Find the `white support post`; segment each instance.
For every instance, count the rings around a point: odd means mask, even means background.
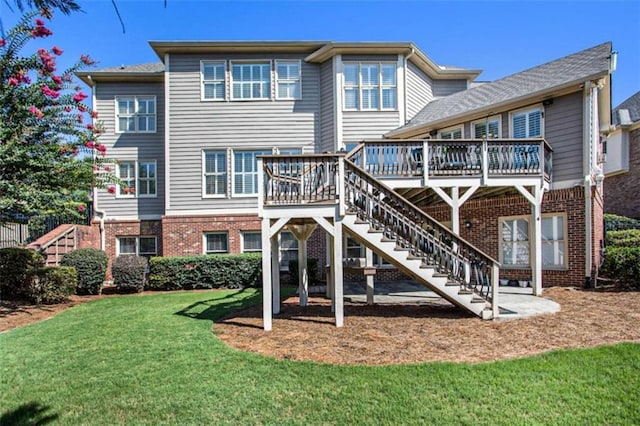
[[[326,235],[326,248],[325,253],[326,251],[325,273],[326,283],[325,296],[331,299],[332,297],[331,289],[332,285],[332,270],[331,266],[332,262],[332,234],[327,232]]]
[[[459,205],[459,187],[451,187],[451,207],[452,211],[451,215],[452,221],[452,230],[456,235],[460,236],[460,228]]]
[[[374,275],[368,273],[365,274],[366,278],[366,302],[369,306],[374,304]],[[366,268],[368,269],[373,267],[373,253],[371,249],[365,247]]]
[[[344,308],[343,285],[343,253],[342,242],[343,238],[342,217],[337,214],[334,220],[333,262],[334,280],[334,292],[335,314],[336,327],[342,327],[344,324]]]
[[[494,263],[492,267],[491,283],[492,289],[492,316],[494,320],[499,317],[499,269],[498,265]]]
[[[265,331],[272,331],[272,285],[271,262],[270,256],[271,254],[271,239],[269,238],[270,222],[269,218],[262,218],[262,261],[263,283],[263,326]]]
[[[327,279],[327,283],[329,288],[329,295],[331,302],[331,312],[334,313],[335,311],[335,288],[336,284],[335,277],[336,273],[335,266],[335,247],[336,243],[335,232],[335,226],[334,228],[334,234],[330,238],[329,253],[330,251],[330,266],[329,275]]]
[[[280,274],[279,253],[279,249],[278,236],[276,233],[271,239],[271,266],[272,270],[271,273],[272,277],[273,295],[272,305],[273,307],[273,314],[279,314],[281,305],[280,284]]]
[[[339,191],[339,212],[340,216],[344,216],[346,213],[346,198],[345,171],[344,156],[340,156],[338,160],[339,173],[338,178],[337,187]],[[366,149],[363,154],[366,158]]]
[[[423,142],[423,152],[422,156],[423,168],[423,186],[428,186],[429,174],[429,160],[428,156],[429,154],[428,147],[429,149],[428,142],[426,139]]]
[[[488,180],[489,161],[488,148],[488,143],[486,138],[483,138],[482,151],[482,164],[483,180],[483,184],[486,185]]]
[[[533,294],[539,297],[542,293],[542,225],[541,220],[542,208],[542,188],[539,186],[534,186],[534,195],[535,201],[532,206],[533,236],[532,258],[533,262],[532,273],[532,280]]]
[[[308,302],[308,279],[307,256],[307,239],[299,239],[298,242],[298,275],[299,285],[298,289],[299,297],[299,306],[307,306]]]

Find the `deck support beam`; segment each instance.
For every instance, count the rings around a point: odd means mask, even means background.
[[[344,324],[344,304],[343,281],[343,231],[342,216],[337,212],[334,218],[334,232],[332,244],[333,250],[333,262],[332,266],[333,270],[333,279],[334,295],[333,300],[335,307],[335,323],[336,327],[342,327]]]
[[[288,227],[298,242],[298,279],[299,285],[298,289],[300,306],[307,306],[308,302],[308,283],[309,283],[307,259],[307,240],[318,226],[315,222],[310,224],[298,225],[289,225]]]
[[[374,304],[374,275],[365,273],[366,281],[366,302],[369,306]],[[373,251],[369,248],[365,246],[365,262],[366,270],[373,269]]]
[[[452,230],[456,235],[460,236],[460,221],[459,212],[460,208],[475,192],[479,187],[479,185],[470,186],[461,196],[460,191],[458,186],[451,187],[451,197],[440,187],[431,187],[451,208],[452,212],[451,216],[452,220]]]
[[[263,253],[262,260],[263,284],[263,326],[265,331],[268,331],[272,330],[272,308],[273,304],[272,283],[272,262],[270,258],[272,256],[266,256],[263,254],[267,253],[271,254],[271,250],[266,249],[271,247],[272,240],[269,236],[270,232],[270,219],[266,218],[262,219],[261,229]],[[276,247],[277,245],[277,236],[276,238]]]

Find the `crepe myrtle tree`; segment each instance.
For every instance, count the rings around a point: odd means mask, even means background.
[[[65,52],[60,48],[45,42],[52,33],[43,20],[51,16],[47,10],[42,16],[35,12],[26,13],[19,22],[0,43],[0,225],[18,216],[30,217],[54,214],[67,216],[83,214],[90,199],[90,192],[96,188],[113,188],[112,184],[117,180],[111,171],[104,146],[97,140],[101,132],[97,114],[84,102],[88,97],[74,81],[74,73],[95,63],[89,56],[83,55],[72,67],[58,71],[56,61]],[[21,53],[32,40],[40,46],[34,53],[27,56]]]

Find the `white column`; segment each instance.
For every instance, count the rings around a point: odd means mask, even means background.
[[[368,305],[374,305],[374,275],[365,274],[366,278],[366,300]],[[366,265],[367,268],[373,268],[373,253],[371,249],[367,248],[365,249]]]
[[[342,327],[344,324],[344,308],[343,285],[343,253],[342,242],[343,238],[342,217],[336,214],[334,221],[333,261],[334,281],[334,292],[335,314],[336,327]]]
[[[269,238],[270,230],[270,220],[267,218],[262,218],[262,261],[263,283],[263,322],[264,330],[268,331],[272,330],[272,285],[271,262],[270,256],[271,254],[271,239]]]
[[[299,306],[307,306],[308,302],[308,278],[307,255],[307,240],[303,238],[298,240],[298,274],[299,286],[298,290],[299,296]]]
[[[272,302],[273,310],[273,314],[279,314],[281,305],[280,286],[280,275],[279,254],[278,233],[271,238],[271,271],[273,291],[273,298]]]
[[[459,211],[460,207],[459,202],[459,187],[451,187],[451,196],[452,202],[451,207],[452,215],[451,213],[452,223],[452,230],[456,235],[460,236],[460,220]]]
[[[542,231],[541,216],[542,188],[536,185],[534,188],[534,195],[535,201],[532,205],[531,211],[532,209],[533,234],[532,238],[533,242],[532,249],[531,258],[533,262],[532,273],[532,280],[533,294],[537,296],[542,295]]]
[[[493,264],[492,269],[491,281],[492,289],[492,315],[493,319],[498,318],[499,314],[499,268],[497,264]]]
[[[327,298],[331,298],[331,293],[332,271],[331,273],[332,254],[331,247],[332,243],[332,239],[331,235],[327,231],[326,236],[326,247],[325,251],[326,255],[325,267],[324,267],[326,282],[326,286],[325,295]]]
[[[330,263],[329,274],[327,278],[327,284],[329,287],[329,295],[331,302],[331,312],[334,313],[335,311],[335,289],[336,285],[335,276],[336,273],[335,268],[335,248],[336,240],[334,236],[330,236],[330,243],[329,247],[330,259]]]

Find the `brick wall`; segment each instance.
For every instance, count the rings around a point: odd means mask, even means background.
[[[604,182],[605,212],[629,217],[640,218],[640,198],[637,193],[640,186],[640,129],[636,129],[629,134],[629,171],[623,174],[606,178]]]
[[[162,255],[163,251],[163,244],[161,222],[158,220],[128,220],[126,221],[105,221],[105,251],[109,257],[109,261],[107,273],[107,280],[111,279],[111,265],[117,254],[117,237],[156,236],[157,250],[158,255]],[[98,226],[96,223],[94,226]]]
[[[203,236],[204,232],[228,232],[228,253],[241,253],[241,231],[261,231],[261,220],[255,215],[236,215],[234,216],[200,216],[194,217],[172,216],[162,217],[163,256],[178,256],[204,254]]]
[[[566,213],[567,217],[568,242],[567,246],[568,270],[543,270],[543,286],[563,285],[568,286],[583,286],[585,278],[585,235],[584,190],[581,186],[569,189],[550,191],[544,194],[542,209],[542,213]],[[507,216],[531,215],[531,205],[521,194],[467,201],[460,210],[461,237],[466,239],[489,255],[499,260],[499,218]],[[440,221],[451,221],[450,209],[444,202],[424,209],[428,214]],[[500,278],[511,279],[531,279],[531,272],[530,268],[522,269],[513,269],[501,268]],[[465,222],[469,222],[470,228],[465,227]]]

